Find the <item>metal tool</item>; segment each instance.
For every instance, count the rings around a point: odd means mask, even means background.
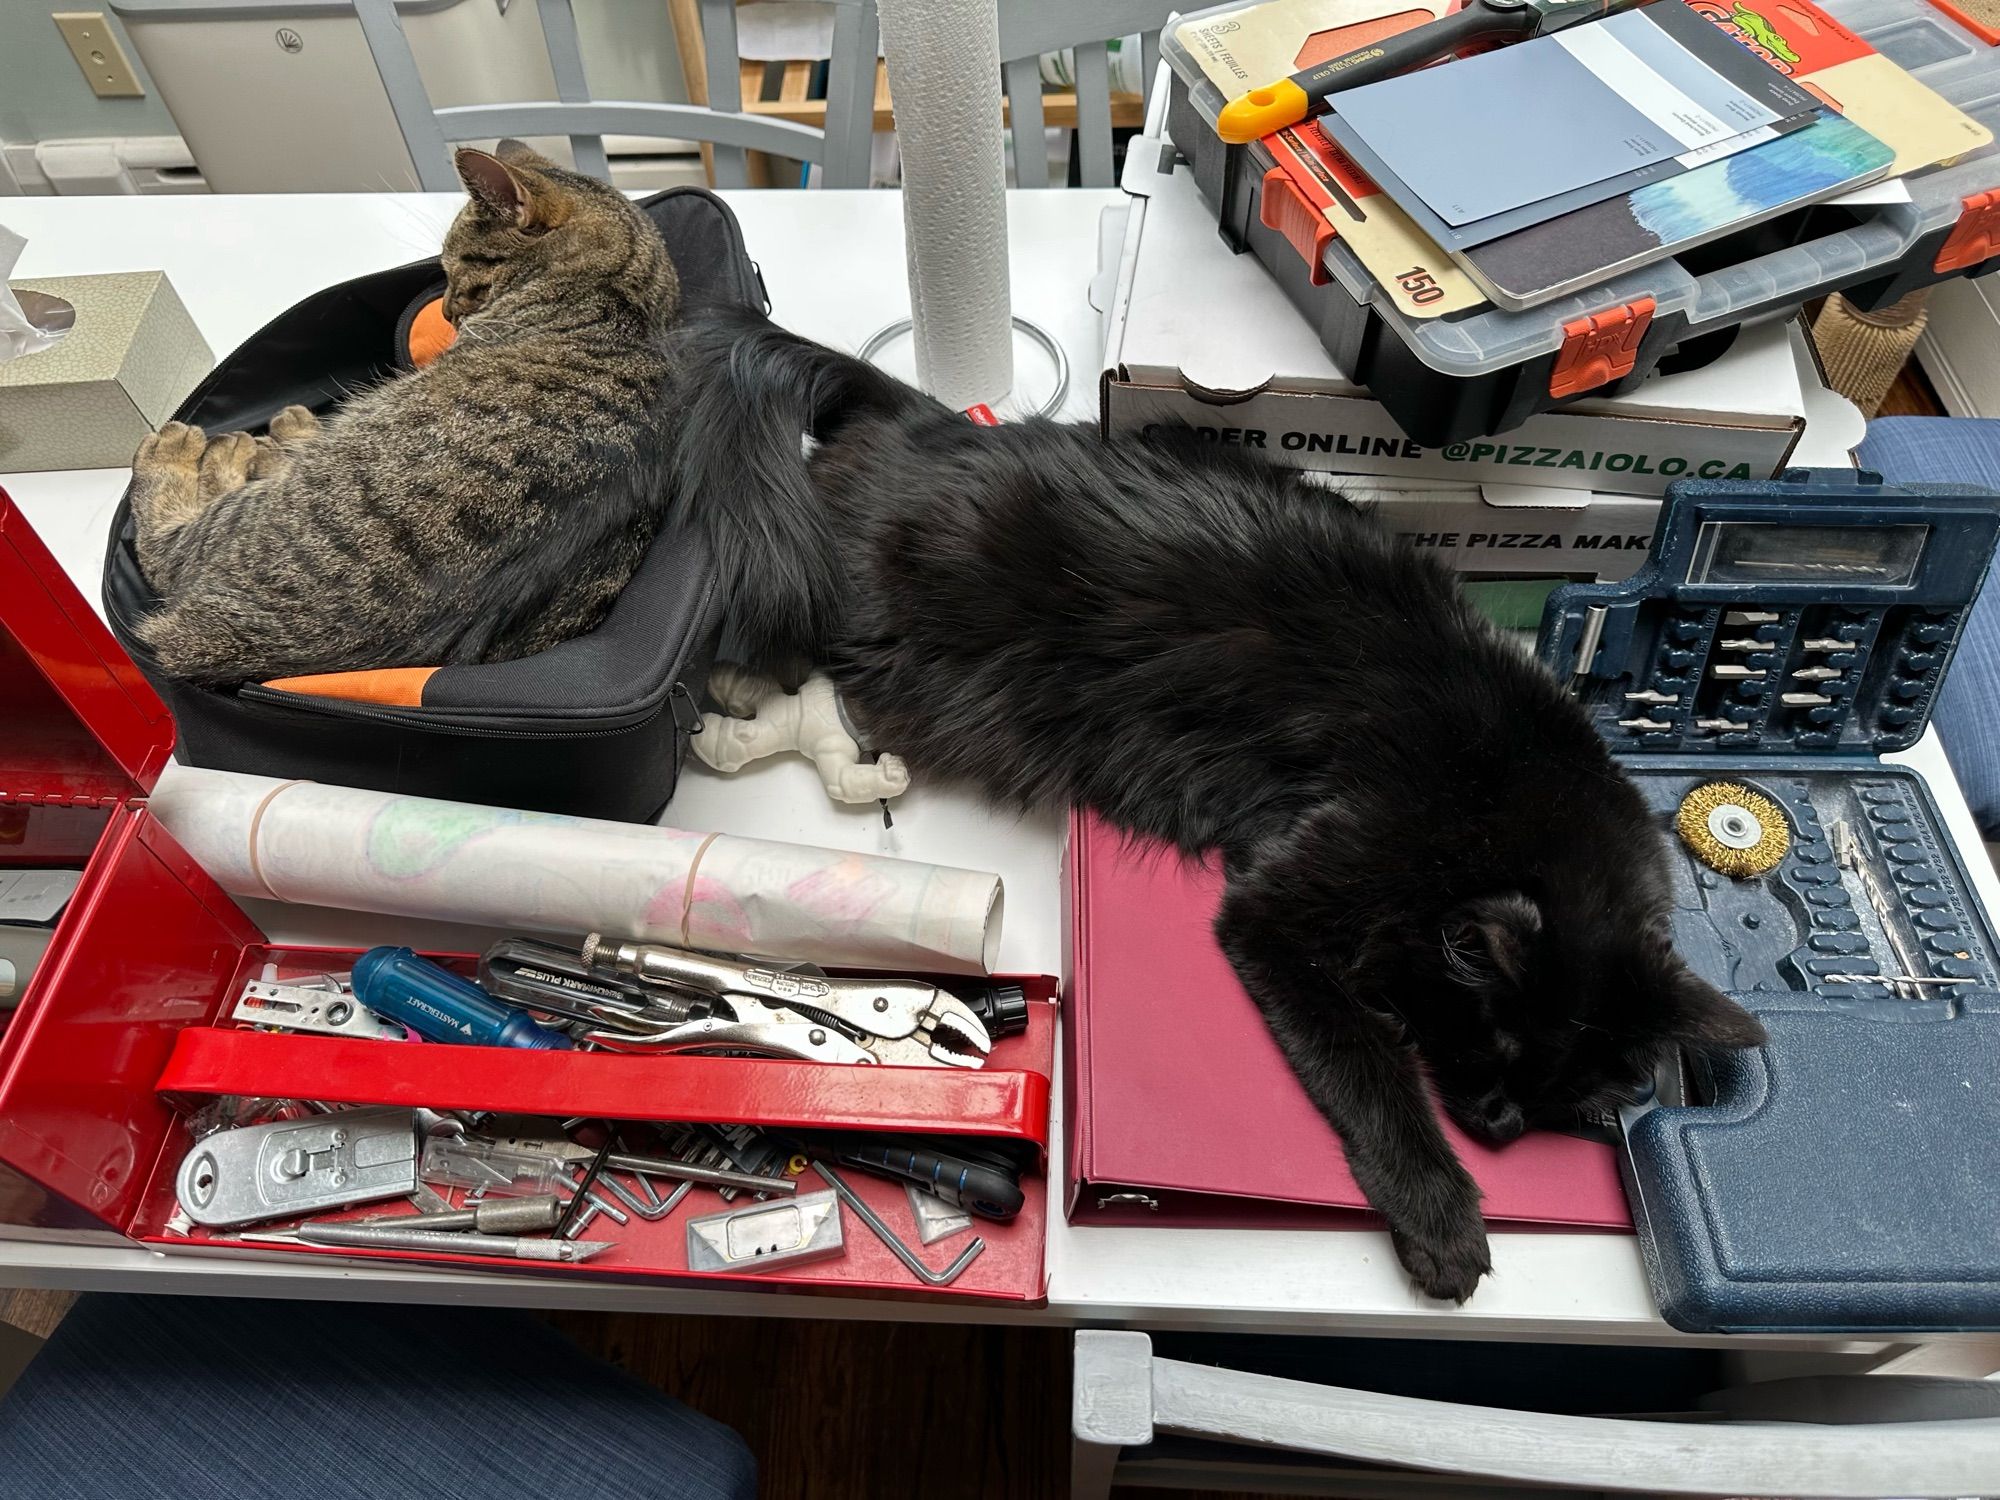
[[[844,1237],[838,1202],[832,1192],[819,1192],[780,1203],[760,1203],[688,1221],[687,1252],[689,1270],[709,1272],[777,1269],[829,1258],[844,1252]]]
[[[1845,984],[1876,984],[1894,988],[1902,986],[1921,987],[1946,987],[1979,983],[1975,978],[1951,978],[1909,974],[1893,975],[1880,975],[1839,973],[1820,976],[1823,982]]]
[[[611,1142],[607,1139],[592,1157],[580,1182],[572,1183],[565,1172],[564,1185],[574,1188],[564,1213],[554,1233],[559,1238],[575,1238],[584,1224],[602,1210],[602,1201],[591,1192],[611,1150]]]
[[[565,1263],[589,1261],[612,1247],[611,1241],[580,1242],[558,1239],[540,1239],[358,1224],[306,1224],[287,1234],[253,1234],[239,1237],[251,1243],[301,1243],[322,1247],[387,1249]]]
[[[1778,623],[1782,617],[1778,612],[1759,610],[1734,610],[1725,612],[1721,623],[1726,627],[1739,627]]]
[[[232,1019],[252,1025],[293,1032],[374,1040],[405,1040],[410,1034],[404,1027],[377,1017],[329,974],[311,982],[249,981],[231,1009]]]
[[[554,1195],[484,1201],[461,1209],[450,1209],[411,1216],[371,1218],[358,1221],[358,1225],[370,1227],[379,1225],[443,1232],[467,1231],[491,1235],[530,1234],[553,1230],[561,1217],[563,1203]]]
[[[1674,726],[1669,722],[1641,717],[1642,718],[1622,719],[1617,721],[1620,728],[1636,732],[1662,732],[1671,730]]]
[[[932,983],[900,978],[836,978],[805,971],[745,963],[656,944],[612,943],[593,933],[582,946],[583,963],[638,977],[653,984],[740,1005],[746,1000],[835,1026],[850,1035],[883,1063],[980,1067],[992,1049],[992,1039],[984,1024],[965,1003]]]
[[[1675,816],[1675,829],[1682,842],[1703,865],[1735,880],[1766,874],[1781,862],[1791,847],[1790,825],[1777,801],[1745,785],[1732,782],[1708,782],[1690,789],[1684,796]]]
[[[955,1281],[986,1247],[983,1238],[975,1237],[943,1271],[932,1271],[889,1227],[844,1180],[834,1167],[823,1160],[815,1159],[812,1166],[848,1208],[856,1214],[908,1269],[928,1285],[945,1286]]]
[[[1711,667],[1710,672],[1711,677],[1720,680],[1744,680],[1761,679],[1768,675],[1766,670],[1753,668],[1738,664],[1718,664]]]
[[[905,1193],[921,1243],[927,1246],[951,1235],[969,1230],[974,1222],[972,1214],[950,1204],[912,1183],[905,1183]]]
[[[409,1109],[378,1108],[342,1111],[305,1119],[220,1131],[204,1137],[188,1152],[175,1177],[179,1204],[194,1223],[210,1227],[228,1227],[410,1195],[417,1185],[417,1141],[414,1113]]]
[[[1774,641],[1751,637],[1720,640],[1717,644],[1719,650],[1752,653],[1773,650],[1776,644]]]
[[[1782,706],[1793,708],[1805,708],[1826,706],[1832,704],[1835,700],[1824,694],[1802,691],[1780,693],[1780,702]]]
[[[1796,669],[1791,675],[1795,680],[1812,681],[1828,681],[1840,679],[1847,675],[1843,669],[1821,666]]]
[[[1857,649],[1857,643],[1830,637],[1807,638],[1801,644],[1801,650],[1832,653],[1853,651]]]
[[[1663,693],[1656,690],[1648,689],[1623,693],[1623,700],[1629,703],[1638,703],[1650,705],[1677,705],[1681,700],[1681,695]]]
[[[669,1216],[694,1185],[690,1182],[681,1182],[664,1201],[651,1191],[645,1177],[634,1174],[634,1180],[644,1191],[644,1197],[626,1186],[614,1175],[606,1173],[599,1176],[599,1185],[623,1203],[642,1219],[648,1222],[657,1222]]]
[[[634,978],[585,964],[574,949],[525,939],[505,939],[491,946],[480,960],[479,985],[501,1000],[592,1030],[607,1029],[646,1033],[662,1031],[689,1018],[688,1003]]]
[[[1881,927],[1901,972],[1900,976],[1875,978],[1869,981],[1886,985],[1898,998],[1924,998],[1919,977],[1927,974],[1927,966],[1918,959],[1905,940],[1900,929],[1900,919],[1887,892],[1864,858],[1861,843],[1846,820],[1837,820],[1828,828],[1836,866],[1853,874]]]
[[[733,995],[695,1001],[686,1005],[686,1018],[647,1032],[608,1028],[588,1030],[582,1039],[612,1051],[675,1052],[700,1051],[746,1052],[840,1065],[871,1065],[884,1060],[840,1029],[822,1021],[788,1014],[752,997]]]
[[[1571,697],[1577,697],[1589,675],[1600,648],[1609,610],[1601,606],[1591,606],[1586,610],[1577,646],[1573,670],[1568,690]]]
[[[607,1157],[606,1165],[612,1169],[642,1175],[718,1187],[732,1187],[748,1191],[784,1196],[797,1194],[797,1181],[791,1177],[748,1173],[676,1161],[672,1159],[614,1152]]]
[[[460,1187],[489,1196],[545,1196],[570,1185],[567,1157],[519,1144],[468,1136],[436,1136],[425,1140],[420,1173],[426,1181]]]
[[[1221,109],[1215,127],[1222,140],[1233,145],[1247,144],[1324,111],[1332,94],[1387,78],[1479,43],[1521,41],[1627,8],[1639,0],[1470,0],[1460,11],[1370,43],[1283,79],[1237,96]]]
[[[606,1184],[607,1180],[601,1169],[580,1184],[571,1183],[571,1199],[579,1197],[587,1207],[590,1218],[602,1214],[621,1227],[629,1225],[630,1220],[628,1216],[598,1193],[597,1188]],[[570,1225],[571,1237],[574,1237],[574,1225]]]

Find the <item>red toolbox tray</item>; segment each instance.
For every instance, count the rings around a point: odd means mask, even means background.
[[[998,1042],[985,1069],[820,1066],[779,1060],[541,1052],[284,1035],[238,1028],[223,1020],[229,1001],[267,962],[302,972],[344,971],[359,951],[275,946],[177,844],[143,803],[172,750],[171,717],[2,490],[0,494],[0,868],[49,865],[85,871],[32,981],[0,1035],[0,1224],[115,1231],[164,1248],[237,1244],[230,1232],[171,1233],[174,1171],[191,1141],[182,1108],[225,1094],[630,1120],[962,1135],[1030,1143],[1045,1169],[1056,984],[1050,977],[1020,978],[1031,1004],[1029,1030]],[[255,1246],[256,1253],[396,1259],[504,1272],[621,1279],[668,1277],[793,1289],[1039,1301],[1045,1296],[1046,1171],[1024,1181],[1025,1206],[1013,1221],[973,1225],[987,1247],[948,1289],[924,1288],[852,1214],[846,1214],[842,1257],[757,1276],[687,1271],[686,1221],[729,1206],[698,1186],[666,1220],[594,1225],[587,1237],[614,1239],[615,1249],[576,1267],[412,1253]],[[934,1267],[957,1255],[967,1236],[919,1248],[902,1186],[856,1170],[842,1175]],[[808,1170],[801,1191],[823,1185]]]

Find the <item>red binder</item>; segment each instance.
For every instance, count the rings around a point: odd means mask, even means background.
[[[1249,1227],[1365,1227],[1377,1222],[1348,1169],[1336,1138],[1304,1092],[1214,940],[1212,926],[1221,887],[1220,868],[1185,862],[1170,849],[1133,850],[1116,832],[1085,814],[1071,823],[1066,874],[1065,1108],[1069,1215],[1073,1221]],[[1486,1216],[1495,1225],[1630,1230],[1631,1222],[1611,1147],[1558,1134],[1534,1133],[1498,1150],[1474,1143],[1446,1121],[1445,1131],[1484,1191]]]

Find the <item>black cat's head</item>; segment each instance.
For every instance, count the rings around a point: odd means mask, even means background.
[[[611,185],[564,168],[517,141],[501,141],[493,153],[461,148],[454,161],[469,196],[446,235],[441,256],[448,283],[443,314],[454,326],[505,298],[561,301],[597,288],[611,288],[661,319],[672,315],[677,299],[677,281],[660,235],[647,216]]]
[[[1567,880],[1534,892],[1511,890],[1473,898],[1450,911],[1437,938],[1439,975],[1449,988],[1444,1003],[1428,1010],[1423,1049],[1447,1112],[1470,1135],[1496,1143],[1512,1140],[1528,1128],[1569,1128],[1604,1113],[1636,1094],[1671,1050],[1718,1051],[1762,1045],[1766,1036],[1759,1022],[1690,970],[1671,946],[1650,879],[1634,879],[1631,864],[1646,864],[1650,851],[1634,851],[1628,860],[1591,871],[1587,889]]]

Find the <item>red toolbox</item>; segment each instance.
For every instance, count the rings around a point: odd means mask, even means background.
[[[2,490],[0,497],[0,868],[80,868],[83,876],[13,1014],[0,1018],[0,1222],[56,1230],[112,1230],[166,1249],[191,1245],[219,1254],[239,1231],[173,1232],[175,1170],[191,1142],[184,1112],[212,1096],[235,1095],[602,1119],[953,1135],[1019,1142],[1044,1168],[1023,1181],[1025,1204],[1014,1220],[973,1224],[986,1248],[947,1289],[926,1288],[850,1213],[841,1257],[760,1275],[689,1272],[685,1222],[728,1206],[698,1187],[671,1217],[604,1230],[615,1246],[596,1260],[566,1266],[394,1252],[395,1259],[578,1278],[724,1280],[743,1286],[1039,1302],[1045,1296],[1046,1156],[1056,985],[1050,977],[1019,978],[1031,1003],[1027,1032],[998,1041],[984,1069],[831,1066],[766,1059],[539,1052],[274,1034],[224,1022],[230,999],[269,962],[299,973],[346,969],[359,952],[274,945],[150,815],[144,802],[173,748],[170,715]],[[852,1170],[843,1175],[862,1199],[915,1247],[917,1239],[901,1185]],[[387,1252],[298,1246],[244,1252],[371,1258]],[[957,1236],[919,1254],[939,1269],[967,1242]],[[809,1170],[800,1191],[823,1186]]]

